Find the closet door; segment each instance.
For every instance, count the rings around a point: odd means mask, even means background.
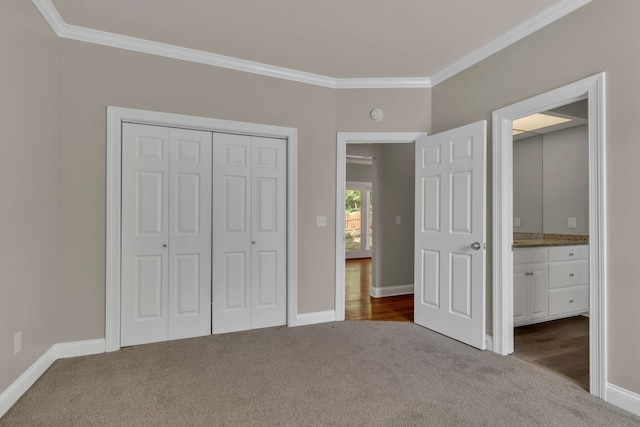
[[[158,126],[123,124],[122,169],[122,261],[121,296],[121,345],[124,346],[210,334],[211,243],[211,132],[173,129]]]
[[[286,141],[277,139],[225,134],[214,134],[214,182],[213,305],[212,327],[213,333],[219,333],[282,325],[286,323]]]
[[[168,319],[167,304],[169,276],[168,269],[169,162],[169,128],[131,124],[124,124],[122,144],[122,254],[121,267],[122,271],[121,286],[121,345],[126,346],[168,340]]]
[[[207,335],[211,333],[211,200],[212,132],[177,129],[170,129],[170,183],[169,244],[169,286],[168,313],[169,339],[175,339]]]
[[[251,288],[252,328],[270,327],[286,324],[286,165],[286,141],[278,139],[254,137],[252,143],[252,243],[252,284]]]
[[[213,298],[212,329],[213,333],[220,333],[251,329],[250,291],[251,261],[251,137],[242,135],[220,134],[216,133],[213,137],[213,183],[214,189],[213,212],[213,233],[215,237],[213,244]]]

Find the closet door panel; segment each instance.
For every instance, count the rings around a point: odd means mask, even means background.
[[[211,333],[211,202],[212,132],[181,129],[170,129],[170,201],[169,254],[170,266],[169,289],[169,340],[207,335]]]
[[[122,144],[122,214],[121,345],[126,346],[166,340],[168,320],[168,273],[169,267],[167,246],[169,231],[168,221],[169,213],[169,128],[132,124],[124,124]]]
[[[252,137],[252,234],[254,243],[252,249],[252,318],[251,327],[256,328],[286,325],[286,236],[286,141],[281,139]]]
[[[212,332],[219,333],[251,329],[250,281],[251,277],[251,225],[250,221],[251,191],[251,136],[220,134],[215,133],[213,137],[213,262],[213,299]]]

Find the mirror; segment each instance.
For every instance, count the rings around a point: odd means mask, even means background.
[[[586,99],[541,113],[531,115],[513,122],[513,199],[514,233],[553,234],[571,234],[588,235],[588,105]]]

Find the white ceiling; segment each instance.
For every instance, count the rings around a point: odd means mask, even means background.
[[[252,0],[51,0],[66,24],[153,41],[334,78],[397,78],[434,76],[456,63],[473,55],[510,32],[512,36],[525,26],[531,27],[538,17],[546,24],[590,0],[373,0]]]

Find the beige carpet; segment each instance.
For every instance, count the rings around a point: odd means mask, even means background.
[[[0,421],[2,426],[343,426],[638,426],[640,419],[591,396],[578,386],[542,369],[519,360],[473,349],[410,323],[348,321],[295,328],[275,328],[133,347],[118,352],[57,361]]]

